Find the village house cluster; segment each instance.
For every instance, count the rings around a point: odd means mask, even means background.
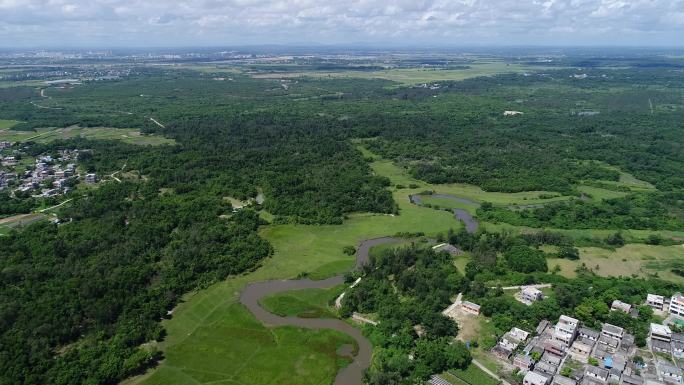
[[[681,367],[675,363],[679,359],[684,359],[684,333],[673,333],[667,325],[651,324],[647,345],[647,357],[651,366],[647,369],[642,358],[634,359],[639,353],[635,344],[635,337],[616,325],[602,323],[600,330],[586,327],[577,319],[562,314],[555,324],[543,319],[532,334],[515,327],[505,333],[491,351],[493,355],[513,365],[523,376],[522,385],[656,385],[684,383]],[[669,298],[649,293],[646,301],[647,305],[664,314],[669,313],[666,323],[678,320],[684,315],[684,297],[679,293]],[[540,290],[524,286],[516,297],[522,302],[529,304],[544,297]],[[612,302],[611,311],[619,311],[638,318],[638,311],[631,305],[618,300]],[[479,305],[463,301],[462,309],[472,314],[479,314]]]
[[[78,149],[59,150],[57,158],[50,155],[41,155],[36,158],[34,164],[27,166],[25,172],[15,171],[19,163],[19,156],[26,156],[16,151],[12,155],[4,156],[1,163],[4,169],[0,169],[0,190],[11,188],[14,195],[18,195],[18,193],[29,194],[35,197],[51,197],[69,193],[79,176],[76,166],[79,153]],[[98,179],[96,174],[89,173],[83,176],[83,180],[87,183],[96,183]],[[6,149],[11,147],[11,143],[1,142],[0,147]]]

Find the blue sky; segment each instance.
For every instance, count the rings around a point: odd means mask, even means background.
[[[0,0],[0,48],[20,47],[99,46],[191,46],[281,44],[345,44],[364,43],[402,45],[466,46],[471,45],[684,45],[684,0],[345,0],[187,0],[183,1],[159,0]]]

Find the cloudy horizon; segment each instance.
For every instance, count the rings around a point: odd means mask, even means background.
[[[610,45],[623,46],[681,46],[684,33],[684,0],[451,0],[409,0],[387,1],[352,0],[344,2],[304,0],[190,0],[173,2],[154,0],[0,0],[0,48],[43,47],[163,47],[277,45],[304,45],[308,44],[345,45],[359,44],[401,46],[555,45],[572,46]]]

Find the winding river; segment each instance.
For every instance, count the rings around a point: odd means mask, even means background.
[[[251,283],[241,292],[240,301],[259,321],[268,326],[294,326],[317,330],[322,329],[331,329],[347,334],[355,340],[358,346],[358,352],[351,363],[339,371],[333,385],[361,385],[364,371],[369,367],[372,354],[372,345],[362,334],[360,330],[341,320],[316,318],[284,317],[276,315],[263,308],[259,303],[261,298],[278,293],[286,291],[306,289],[325,289],[344,283],[344,278],[341,274],[324,280],[299,279],[295,280],[275,280]],[[388,243],[399,242],[403,239],[390,237],[383,237],[363,241],[357,248],[355,269],[359,269],[363,265],[368,262],[370,249],[375,246]],[[473,234],[477,229],[478,223],[467,210],[460,209],[453,209],[455,217],[463,222],[468,232]],[[444,199],[450,199],[465,204],[479,207],[479,203],[474,201],[448,194],[433,194],[432,197]],[[423,206],[421,195],[410,195],[411,203]]]
[[[463,222],[467,232],[472,234],[476,232],[479,224],[467,210],[456,208],[452,210],[456,218]],[[478,202],[468,199],[449,194],[441,194],[435,193],[435,194],[428,195],[433,198],[453,200],[457,202],[475,207],[481,206]],[[423,206],[422,196],[418,194],[414,194],[409,196],[410,201],[414,204],[421,206]]]
[[[323,280],[300,279],[296,280],[275,280],[253,283],[248,285],[241,294],[240,301],[259,321],[269,326],[294,326],[317,330],[318,329],[332,329],[346,334],[352,337],[358,344],[358,352],[354,358],[353,362],[338,372],[333,385],[358,385],[362,383],[363,372],[369,367],[372,354],[372,345],[362,334],[360,330],[341,320],[335,319],[327,319],[288,317],[282,317],[269,312],[260,305],[259,301],[263,297],[285,291],[305,289],[325,289],[344,283],[343,274]],[[402,241],[398,238],[384,237],[363,241],[357,249],[355,269],[358,269],[369,260],[369,251],[373,246]]]

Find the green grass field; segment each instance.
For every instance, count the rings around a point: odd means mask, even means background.
[[[45,143],[61,139],[66,139],[79,137],[97,140],[120,140],[127,143],[138,145],[152,145],[175,144],[174,140],[155,135],[142,134],[138,129],[126,129],[102,127],[79,127],[73,126],[65,128],[49,128],[39,129],[35,131],[14,131],[8,130],[0,132],[0,140],[15,142],[23,142],[31,140],[40,143]]]
[[[488,375],[485,372],[473,365],[469,365],[467,369],[463,370],[459,369],[451,370],[449,372],[442,375],[445,379],[451,382],[455,385],[496,385],[501,383]]]
[[[280,293],[270,296],[264,297],[260,302],[262,306],[272,312],[281,316],[294,316],[306,318],[336,318],[335,310],[329,304],[332,302],[346,289],[347,285],[343,284],[332,288],[326,289],[297,290]]]
[[[662,246],[639,244],[628,244],[620,248],[613,250],[591,247],[580,248],[580,259],[576,261],[561,259],[548,259],[550,269],[557,264],[561,267],[561,274],[572,279],[576,274],[574,270],[583,263],[597,274],[604,276],[630,276],[634,274],[643,277],[647,277],[657,273],[660,278],[684,285],[684,278],[673,273],[669,270],[674,267],[684,267],[684,245]]]
[[[19,121],[11,120],[4,120],[0,119],[0,130],[3,130],[8,129],[19,123]]]

